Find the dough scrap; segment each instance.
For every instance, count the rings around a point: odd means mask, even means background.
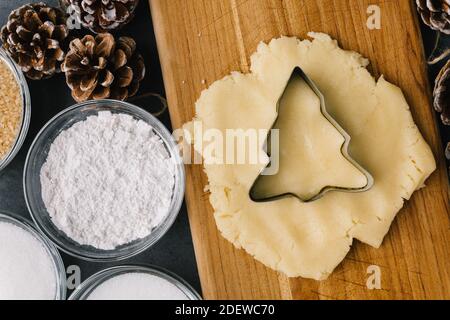
[[[351,136],[350,155],[374,176],[375,185],[369,192],[354,194],[333,192],[312,203],[302,203],[293,197],[269,203],[256,203],[251,201],[248,195],[251,186],[264,165],[204,165],[209,181],[210,201],[214,209],[217,226],[223,236],[238,248],[242,248],[265,265],[290,277],[301,277],[322,280],[327,278],[348,253],[354,238],[378,248],[386,235],[395,216],[414,191],[423,187],[425,181],[437,167],[430,148],[423,138],[414,122],[407,103],[400,89],[382,78],[376,81],[366,69],[369,61],[356,52],[346,51],[338,47],[338,43],[325,34],[309,33],[313,41],[284,37],[272,40],[269,44],[261,43],[251,58],[251,73],[243,74],[235,72],[221,80],[217,81],[204,91],[196,104],[196,121],[201,121],[204,129],[270,129],[276,117],[276,102],[295,66],[300,66],[312,79],[326,96],[329,112]]]

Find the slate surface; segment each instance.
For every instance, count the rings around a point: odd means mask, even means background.
[[[18,214],[31,219],[24,200],[22,188],[22,173],[27,152],[32,141],[44,124],[60,111],[74,104],[63,75],[58,75],[50,80],[38,81],[28,81],[32,100],[32,119],[27,138],[20,152],[10,165],[0,174],[0,211],[7,211]],[[165,268],[177,274],[184,279],[200,292],[200,286],[186,209],[184,206],[176,222],[167,235],[151,249],[131,259],[116,263],[90,263],[62,254],[65,265],[77,265],[81,268],[83,280],[101,270],[115,265],[134,264],[150,264]],[[118,35],[131,35],[136,39],[138,47],[145,59],[147,70],[147,74],[139,93],[156,92],[164,95],[164,89],[154,35],[152,31],[151,20],[147,1],[141,1],[135,18],[132,23],[120,31]],[[0,25],[4,25],[11,10],[21,5],[29,2],[29,0],[0,0]],[[153,106],[158,107],[155,100],[141,98],[131,102],[151,112]],[[160,119],[170,128],[170,120],[167,114]],[[58,6],[58,0],[49,0],[45,3]],[[83,31],[78,33],[82,35],[87,31]]]
[[[8,211],[21,215],[30,219],[24,200],[22,188],[22,173],[27,151],[33,139],[44,124],[60,111],[74,104],[68,88],[62,75],[58,75],[52,79],[38,82],[28,81],[32,98],[32,118],[29,132],[25,143],[17,157],[0,175],[0,211]],[[166,268],[182,277],[200,292],[200,286],[187,215],[185,206],[183,207],[175,224],[166,236],[154,247],[134,258],[116,263],[89,263],[61,253],[66,266],[77,265],[82,269],[82,280],[101,270],[115,265],[134,264],[151,264]],[[136,17],[133,22],[117,33],[121,35],[131,35],[136,39],[139,49],[145,58],[147,69],[147,75],[141,88],[140,93],[154,92],[164,94],[164,89],[155,40],[152,30],[149,9],[147,1],[141,1],[138,8]],[[18,6],[29,2],[29,0],[1,0],[0,5],[0,26],[6,23],[9,12]],[[433,47],[435,34],[424,26],[423,30],[424,42],[427,53],[430,53]],[[152,111],[151,106],[157,102],[146,99],[139,99],[132,102],[149,111]],[[441,127],[443,145],[450,140],[450,128]],[[432,82],[443,63],[430,67],[430,78]],[[160,119],[170,128],[170,120],[167,114]],[[53,5],[58,5],[58,0],[47,0],[46,3]],[[87,31],[81,31],[74,34],[84,35]],[[443,43],[450,44],[449,38]]]

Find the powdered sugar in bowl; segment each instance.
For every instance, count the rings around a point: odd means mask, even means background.
[[[69,254],[86,260],[103,261],[116,261],[131,257],[149,248],[167,232],[175,220],[182,204],[185,185],[184,169],[176,144],[168,130],[152,115],[138,107],[124,102],[109,100],[101,100],[82,103],[69,108],[54,117],[39,133],[29,151],[24,172],[24,186],[25,198],[30,212],[39,229],[62,250]]]

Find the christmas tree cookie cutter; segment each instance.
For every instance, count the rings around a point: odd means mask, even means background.
[[[335,186],[326,186],[321,189],[319,193],[310,197],[306,197],[293,193],[285,193],[273,196],[268,196],[257,191],[257,186],[265,172],[270,165],[270,163],[262,170],[253,184],[249,192],[250,198],[256,202],[270,202],[290,197],[294,197],[305,203],[313,202],[320,199],[329,192],[336,191],[348,193],[361,193],[370,190],[374,184],[374,177],[354,159],[349,155],[349,148],[351,137],[328,112],[325,97],[318,87],[301,68],[297,66],[293,71],[277,103],[277,112],[279,112],[281,103],[286,91],[293,80],[300,78],[305,82],[319,99],[320,101],[320,109],[323,116],[343,137],[345,140],[341,148],[341,153],[345,159],[349,162],[366,177],[367,182],[365,186],[360,188],[346,188]],[[270,130],[266,142],[265,148],[269,157],[271,157],[270,153],[272,148],[268,147],[272,130]],[[271,128],[273,129],[276,125],[279,117],[277,117],[274,122]]]

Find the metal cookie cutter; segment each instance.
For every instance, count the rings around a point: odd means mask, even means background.
[[[300,77],[307,84],[320,100],[321,112],[322,114],[345,139],[340,151],[345,158],[347,160],[366,177],[367,183],[363,188],[346,188],[334,186],[326,186],[317,194],[311,197],[306,198],[294,193],[287,193],[269,197],[266,195],[260,192],[256,188],[262,176],[263,176],[270,164],[264,169],[262,171],[252,186],[249,193],[251,199],[256,202],[269,202],[279,200],[288,197],[295,197],[305,203],[312,202],[320,199],[327,193],[333,191],[337,191],[349,193],[358,193],[370,190],[374,184],[374,177],[350,156],[348,151],[351,138],[350,136],[327,111],[326,104],[324,96],[317,86],[306,74],[300,67],[296,67],[287,83],[285,88],[277,103],[277,111],[279,114],[281,102],[286,91],[293,80]],[[265,143],[268,156],[270,157],[272,148],[268,148],[271,136],[271,130]],[[278,121],[278,116],[272,127],[273,129]]]

